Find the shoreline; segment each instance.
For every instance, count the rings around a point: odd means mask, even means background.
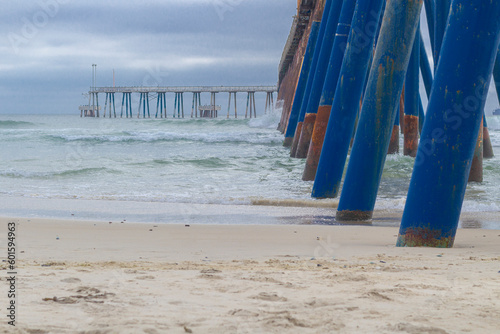
[[[157,224],[248,225],[324,225],[331,226],[342,225],[335,221],[336,207],[339,202],[335,200],[323,201],[303,200],[255,199],[249,204],[216,204],[132,201],[85,199],[55,199],[20,197],[11,197],[3,195],[0,200],[3,204],[0,217],[21,217],[29,219],[43,219],[81,221],[108,221],[119,222],[124,220],[144,224],[153,223]],[[463,211],[460,218],[459,228],[469,229],[500,230],[500,216],[498,211]],[[375,208],[372,222],[372,226],[398,227],[404,211],[401,207],[401,200],[396,200],[399,207],[389,208]]]
[[[417,248],[395,248],[397,227],[294,225],[191,225],[93,221],[77,221],[41,219],[0,218],[2,229],[0,236],[5,240],[7,222],[16,221],[18,241],[18,325],[15,332],[3,321],[0,325],[0,333],[67,333],[82,332],[105,333],[318,333],[333,332],[342,333],[365,332],[390,333],[453,333],[470,332],[493,333],[500,327],[500,258],[498,250],[500,230],[460,229],[453,249]]]

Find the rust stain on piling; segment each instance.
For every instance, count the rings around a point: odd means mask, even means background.
[[[327,128],[330,116],[332,106],[319,106],[317,114],[313,132],[309,149],[307,156],[307,160],[302,179],[305,181],[314,181],[316,174]]]
[[[399,127],[398,125],[394,125],[393,130],[391,137],[390,143],[389,145],[388,154],[395,154],[399,153]]]
[[[411,228],[407,229],[405,234],[399,234],[397,244],[398,247],[425,247],[448,248],[452,248],[454,241],[454,237],[439,237],[443,234],[441,230],[432,230],[429,228],[423,228]]]

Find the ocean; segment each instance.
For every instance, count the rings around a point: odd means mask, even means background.
[[[0,216],[31,217],[164,223],[281,224],[325,224],[334,222],[335,209],[338,199],[314,200],[310,197],[312,182],[301,181],[304,161],[290,158],[288,149],[282,147],[283,135],[275,130],[280,117],[280,109],[255,119],[137,119],[81,118],[77,115],[0,115],[0,139],[2,143],[0,174]],[[469,185],[462,212],[469,218],[461,223],[465,226],[500,229],[500,117],[494,116],[487,119],[496,157],[484,162],[484,182]],[[403,210],[414,159],[396,154],[387,158],[376,207],[386,224],[398,225],[397,216]],[[473,217],[482,217],[479,222]]]

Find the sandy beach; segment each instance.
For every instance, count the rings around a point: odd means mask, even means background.
[[[346,226],[172,225],[136,224],[128,222],[92,222],[2,218],[2,246],[6,240],[7,222],[15,222],[18,242],[17,315],[15,330],[3,320],[0,329],[5,333],[319,333],[497,333],[500,326],[500,230],[460,229],[453,249],[395,248],[397,227]],[[1,292],[2,310],[7,307],[6,293]],[[2,275],[3,289],[7,292],[6,275]],[[8,269],[5,260],[1,269],[6,273]]]

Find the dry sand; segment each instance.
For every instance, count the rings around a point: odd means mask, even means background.
[[[98,222],[58,221],[34,219],[0,219],[2,228],[0,235],[1,259],[6,257],[5,247],[7,222],[16,221],[18,238],[17,327],[7,326],[6,316],[1,316],[0,332],[11,333],[325,333],[500,333],[500,230],[459,230],[455,249],[394,248],[398,229],[389,227],[345,226],[282,226],[164,225]],[[0,307],[6,313],[8,287],[3,274]],[[4,261],[2,269],[5,274],[7,267]]]

